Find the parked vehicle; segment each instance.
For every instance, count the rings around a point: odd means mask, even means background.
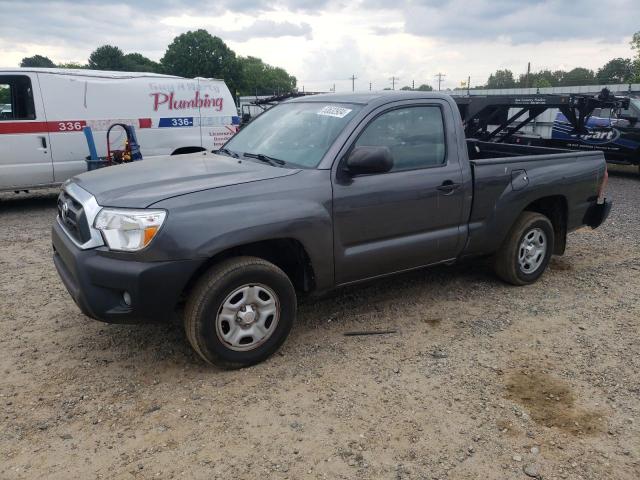
[[[184,324],[191,345],[206,362],[233,367],[251,365],[268,357],[284,342],[296,316],[296,295],[325,292],[334,288],[411,269],[491,255],[498,276],[514,285],[532,284],[543,274],[552,254],[563,254],[568,233],[583,226],[598,227],[608,215],[612,203],[604,198],[607,172],[602,152],[579,152],[466,140],[460,114],[453,98],[432,91],[306,96],[277,105],[259,116],[215,153],[204,152],[185,156],[180,163],[168,159],[117,166],[80,175],[65,184],[58,201],[59,214],[53,228],[54,263],[71,296],[87,316],[111,323],[160,321],[171,317],[176,308],[185,303]]]
[[[533,144],[549,145],[558,148],[565,148],[587,150],[602,150],[608,162],[618,164],[640,166],[640,99],[630,98],[629,108],[622,110],[617,110],[609,108],[596,108],[586,122],[584,131],[576,132],[568,118],[561,112],[557,113],[552,129],[551,139],[540,137],[539,141],[533,140]]]
[[[0,69],[0,103],[7,102],[0,111],[0,190],[18,190],[60,184],[70,177],[86,170],[87,145],[83,132],[85,126],[92,127],[98,150],[102,155],[106,154],[106,131],[113,123],[124,123],[135,127],[144,157],[190,153],[217,148],[236,132],[239,118],[231,95],[223,80],[191,79],[148,73],[111,72],[84,70],[22,68],[18,69]]]

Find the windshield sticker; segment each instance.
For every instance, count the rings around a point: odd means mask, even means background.
[[[328,116],[339,118],[343,118],[353,110],[345,108],[336,106],[326,106],[316,113],[319,115]]]

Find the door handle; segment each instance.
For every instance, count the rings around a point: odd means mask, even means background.
[[[454,193],[461,185],[450,180],[445,180],[441,185],[436,188],[445,195],[450,195]]]
[[[45,149],[47,148],[47,142],[46,137],[42,136],[38,138],[40,139],[42,148]]]

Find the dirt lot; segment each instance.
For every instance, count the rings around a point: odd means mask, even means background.
[[[571,235],[566,256],[554,259],[549,272],[534,286],[519,289],[499,283],[484,263],[422,271],[342,291],[332,297],[302,304],[299,321],[280,354],[261,365],[240,371],[220,371],[206,366],[190,349],[180,325],[140,326],[105,325],[82,316],[57,278],[50,256],[49,228],[55,214],[55,192],[0,196],[0,479],[177,478],[200,479],[271,478],[502,479],[640,479],[640,179],[625,171],[612,175],[609,191],[616,204],[610,222],[597,231],[581,230]],[[398,333],[383,336],[347,337],[345,331],[396,328]]]

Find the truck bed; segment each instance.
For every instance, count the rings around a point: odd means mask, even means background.
[[[480,255],[496,248],[495,238],[503,238],[509,227],[522,210],[529,208],[536,210],[545,209],[545,202],[559,202],[566,206],[567,231],[571,231],[585,224],[589,206],[595,201],[597,189],[605,172],[604,154],[599,151],[582,152],[541,147],[504,144],[467,140],[473,180],[473,201],[469,221],[469,236],[464,256]]]
[[[493,160],[501,158],[509,158],[513,157],[546,155],[570,153],[573,152],[569,150],[543,147],[490,142],[484,142],[473,139],[467,139],[467,148],[470,161],[489,159],[487,160]]]

